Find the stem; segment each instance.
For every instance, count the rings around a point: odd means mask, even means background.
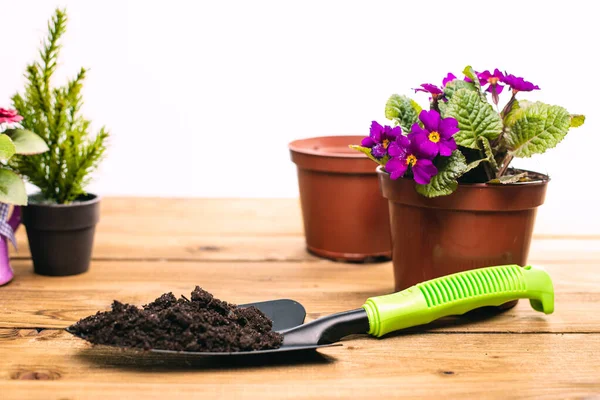
[[[438,100],[438,96],[432,94],[431,110],[432,109],[433,109],[437,111],[439,113],[440,109],[439,111]]]
[[[493,101],[496,106],[497,107],[498,107],[499,99],[499,94],[498,94],[496,85],[495,84],[491,86],[492,98]]]
[[[514,157],[510,154],[507,153],[502,162],[497,173],[496,174],[496,178],[502,177],[507,170],[511,162]],[[518,91],[514,90],[513,89],[511,98],[505,106],[500,114],[502,121],[504,118],[511,110],[514,103],[516,99],[516,95]],[[500,143],[504,136],[506,127],[503,121],[503,125],[501,133],[498,138],[494,141],[492,145],[496,146]]]
[[[504,175],[504,174],[508,168],[510,163],[514,157],[510,154],[507,154],[504,158],[502,162],[502,164],[496,176],[498,178]]]
[[[512,96],[508,103],[505,106],[500,114],[501,118],[503,119],[510,111],[514,102],[516,99],[516,91],[513,90],[512,92]]]
[[[488,162],[483,162],[484,171],[485,171],[487,178],[488,181],[492,179],[493,179],[494,175]],[[486,157],[483,151],[479,151],[481,158],[485,158]]]
[[[500,116],[502,120],[502,130],[499,136],[495,140],[491,142],[491,147],[495,147],[500,143],[504,136],[506,127],[504,123],[504,118],[511,110],[514,103],[516,99],[516,95],[517,91],[513,90],[512,95],[509,101],[505,106],[500,114]]]

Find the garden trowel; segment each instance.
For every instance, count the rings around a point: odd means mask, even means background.
[[[273,320],[273,329],[284,335],[282,346],[276,349],[244,352],[224,353],[192,353],[178,352],[180,353],[202,355],[245,355],[307,350],[311,350],[333,345],[343,337],[353,334],[368,334],[379,338],[391,332],[429,323],[443,317],[463,314],[474,309],[487,306],[498,306],[517,299],[529,299],[534,310],[550,314],[554,309],[554,294],[552,281],[545,269],[528,266],[506,265],[472,270],[446,276],[421,283],[393,294],[369,298],[361,308],[331,315],[303,324],[305,313],[304,308],[298,303],[292,300],[278,300],[249,304],[257,307]],[[174,351],[158,350],[151,351],[163,353],[179,353]]]
[[[353,334],[367,334],[377,337],[381,337],[391,332],[429,323],[443,317],[463,314],[474,309],[487,306],[498,306],[517,299],[529,299],[534,310],[550,314],[554,308],[554,296],[552,280],[545,270],[528,266],[506,265],[465,271],[424,282],[393,294],[369,298],[361,308],[331,315],[303,324],[306,313],[301,304],[292,300],[277,300],[241,305],[241,307],[255,306],[273,320],[273,330],[283,334],[283,345],[275,349],[240,352],[182,352],[154,349],[150,352],[206,356],[235,356],[311,350],[333,345],[344,337]]]

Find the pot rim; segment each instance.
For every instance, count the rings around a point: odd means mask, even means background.
[[[29,202],[30,199],[37,197],[43,198],[41,192],[36,192],[28,196],[28,203],[25,207],[33,206],[37,207],[60,208],[72,208],[88,206],[97,203],[101,200],[101,196],[97,195],[93,193],[89,192],[82,196],[87,196],[92,197],[86,200],[74,202],[68,204],[48,203],[41,203]]]
[[[526,172],[534,174],[540,178],[533,181],[521,182],[510,183],[502,184],[478,183],[458,183],[458,185],[466,187],[486,189],[491,188],[505,187],[522,186],[536,186],[545,185],[552,180],[549,175],[548,175],[533,171],[521,169],[515,169],[518,171]],[[382,168],[384,167],[380,165],[376,169],[377,173],[383,174],[389,176],[390,174]],[[407,180],[411,180],[408,178],[402,177],[398,179]]]
[[[357,143],[360,144],[360,140],[364,139],[364,135],[330,135],[326,136],[319,136],[294,140],[288,144],[289,150],[297,153],[320,157],[342,158],[351,159],[368,159],[367,156],[357,151],[353,152],[344,153],[330,152],[308,148],[301,145],[307,142],[319,139],[339,139],[344,138],[351,139],[357,139]]]

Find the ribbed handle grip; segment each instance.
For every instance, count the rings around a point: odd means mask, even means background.
[[[370,335],[379,336],[397,330],[428,323],[444,316],[459,315],[479,307],[500,305],[513,300],[528,298],[534,309],[548,314],[553,313],[554,303],[554,294],[551,278],[544,269],[528,266],[506,265],[472,270],[446,276],[418,284],[403,291],[389,295],[369,298],[363,307],[368,314],[370,326]]]

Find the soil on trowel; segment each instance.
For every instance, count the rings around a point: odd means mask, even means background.
[[[255,307],[241,308],[215,298],[209,293],[197,286],[191,294],[191,301],[183,297],[178,299],[171,293],[165,293],[153,302],[140,308],[133,305],[125,304],[115,300],[111,311],[103,312],[82,319],[69,327],[69,331],[95,344],[137,348],[197,352],[234,352],[272,349],[280,347],[283,339],[282,335],[272,331],[272,321]]]

